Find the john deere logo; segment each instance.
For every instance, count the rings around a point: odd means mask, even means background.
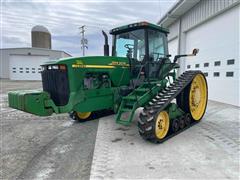
[[[130,65],[125,62],[113,61],[108,65],[121,66],[128,66]]]

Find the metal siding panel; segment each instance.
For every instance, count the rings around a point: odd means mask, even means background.
[[[208,1],[209,4],[208,9],[208,13],[205,14],[210,14],[211,14],[213,10],[213,5],[214,1]],[[206,15],[205,16],[206,19]]]
[[[195,6],[185,14],[182,17],[182,27],[183,31],[184,31],[196,25],[214,15],[227,8],[238,1],[240,0],[202,0]]]

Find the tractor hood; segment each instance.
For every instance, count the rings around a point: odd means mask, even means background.
[[[77,57],[65,58],[54,61],[49,61],[42,65],[43,68],[42,75],[43,90],[18,91],[8,92],[9,105],[10,107],[40,116],[48,116],[54,113],[65,113],[74,110],[81,112],[87,112],[91,110],[97,110],[105,106],[106,109],[112,107],[113,97],[112,87],[117,87],[129,84],[129,65],[128,58],[104,56],[92,56],[88,57]],[[96,99],[100,102],[107,101],[108,103],[104,104],[100,103],[96,103]],[[97,88],[97,85],[102,86],[107,84],[105,88]]]

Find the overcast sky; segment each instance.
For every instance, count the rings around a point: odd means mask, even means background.
[[[41,0],[13,0],[1,0],[1,28],[2,32],[1,37],[1,48],[24,47],[31,47],[31,30],[34,25],[42,25],[48,28],[52,35],[52,49],[62,50],[74,56],[79,56],[82,54],[80,46],[80,35],[78,27],[86,24],[86,37],[88,40],[88,48],[86,55],[103,55],[103,37],[101,33],[101,29],[108,31],[112,28],[121,25],[144,20],[154,23],[156,23],[176,1],[176,0],[113,0],[89,0],[85,1],[77,0],[57,0],[53,1]]]

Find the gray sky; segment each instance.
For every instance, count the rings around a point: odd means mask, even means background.
[[[156,23],[176,1],[176,0],[125,0],[90,0],[86,1],[80,0],[56,0],[52,1],[42,0],[13,0],[1,0],[1,28],[2,32],[1,39],[1,48],[24,47],[31,47],[31,30],[34,25],[42,25],[48,28],[52,35],[52,48],[58,50],[62,50],[67,52],[74,56],[81,56],[80,39],[79,27],[86,24],[86,36],[88,39],[88,44],[89,48],[86,53],[86,55],[103,55],[103,37],[101,33],[101,29],[108,31],[112,28],[117,26],[144,20],[154,23]]]

